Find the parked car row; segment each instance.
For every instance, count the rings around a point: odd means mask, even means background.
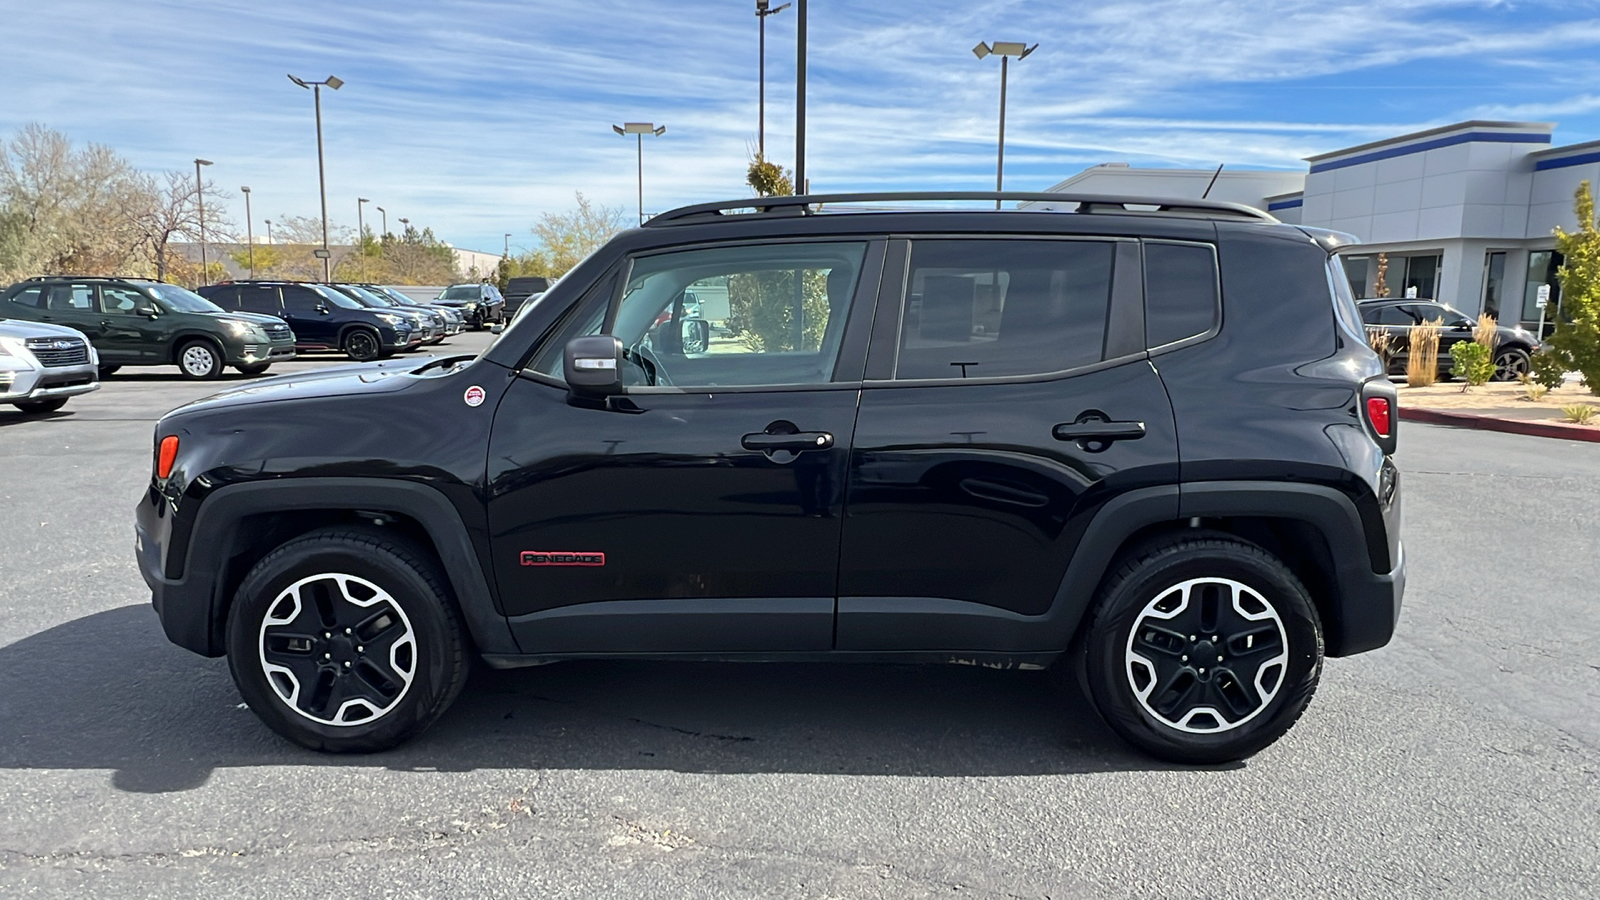
[[[214,379],[228,366],[253,377],[303,351],[333,350],[361,362],[441,342],[465,329],[504,323],[504,301],[492,285],[456,285],[445,289],[453,300],[423,303],[391,288],[368,284],[327,284],[261,280],[231,281],[192,290],[146,278],[42,276],[15,283],[0,294],[0,402],[36,412],[57,410],[71,394],[97,389],[99,380],[125,366],[176,365],[187,379]]]
[[[1409,358],[1411,329],[1426,323],[1439,323],[1438,378],[1448,378],[1453,366],[1452,346],[1460,342],[1473,340],[1478,321],[1446,304],[1424,299],[1407,298],[1403,299],[1370,299],[1360,301],[1358,305],[1363,323],[1369,330],[1380,330],[1388,335],[1388,350],[1385,354],[1391,375],[1404,375]],[[1496,369],[1493,379],[1497,381],[1513,381],[1530,370],[1531,357],[1540,347],[1540,341],[1533,333],[1516,326],[1497,325],[1493,359]]]

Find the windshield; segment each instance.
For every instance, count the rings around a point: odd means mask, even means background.
[[[397,305],[393,300],[377,292],[357,286],[345,285],[342,289],[354,295],[360,300],[365,301],[367,305],[380,308],[391,308]]]
[[[224,310],[205,298],[184,288],[167,284],[151,283],[143,286],[174,311],[188,313],[222,313]]]
[[[411,306],[424,305],[421,301],[416,300],[392,288],[384,287],[378,287],[369,289],[375,292],[387,297],[399,305]]]
[[[479,285],[460,285],[450,287],[441,295],[441,299],[471,299],[475,300],[481,298],[481,291]]]
[[[337,307],[348,309],[360,309],[365,308],[363,304],[338,290],[321,284],[306,284],[302,286],[310,289]]]

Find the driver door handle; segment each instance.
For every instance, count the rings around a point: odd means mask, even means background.
[[[1144,421],[1115,421],[1099,410],[1089,410],[1079,415],[1074,422],[1056,424],[1052,431],[1052,436],[1059,441],[1076,441],[1079,447],[1088,452],[1101,452],[1109,448],[1113,442],[1121,440],[1135,440],[1143,437],[1147,431]]]
[[[741,446],[747,450],[769,453],[777,451],[786,451],[797,453],[812,450],[828,450],[834,445],[834,435],[826,432],[800,432],[787,434],[759,433],[747,434],[742,437]]]

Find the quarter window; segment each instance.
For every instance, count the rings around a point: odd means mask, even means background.
[[[912,243],[910,275],[894,377],[900,380],[1005,377],[1051,373],[1101,361],[1111,292],[1115,243],[1106,241],[924,240]]]
[[[29,287],[14,294],[9,298],[10,302],[24,306],[35,308],[43,307],[43,299],[44,293],[42,287]]]
[[[1148,242],[1144,245],[1145,279],[1146,332],[1148,346],[1153,349],[1206,333],[1216,326],[1219,318],[1218,279],[1215,253],[1211,245],[1199,244]]]

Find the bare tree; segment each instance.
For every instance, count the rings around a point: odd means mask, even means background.
[[[143,241],[137,220],[149,200],[145,179],[125,160],[107,147],[92,144],[78,152],[64,134],[31,124],[0,147],[0,211],[7,226],[6,245],[10,277],[47,272],[94,274],[114,272],[129,267]]]
[[[626,220],[623,210],[594,203],[579,192],[575,194],[578,208],[561,214],[546,213],[531,230],[538,244],[531,253],[514,261],[515,274],[555,276],[563,275],[622,230]]]

